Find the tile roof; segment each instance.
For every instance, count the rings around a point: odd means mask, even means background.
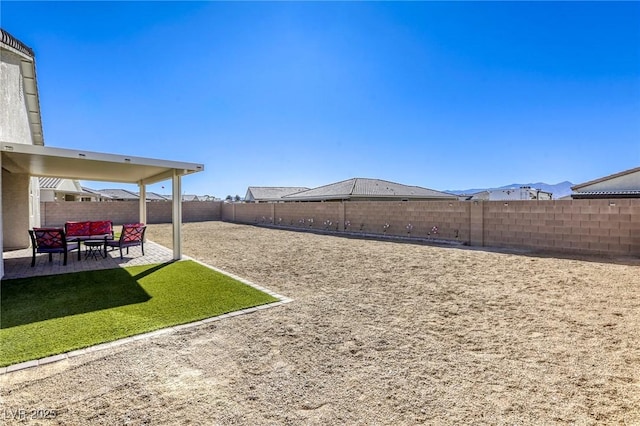
[[[5,30],[0,28],[0,39],[1,43],[11,47],[33,58],[35,55],[33,50],[17,39]]]
[[[168,200],[165,196],[152,192],[147,191],[146,194],[146,200],[159,201],[166,201]],[[139,198],[139,192],[136,192],[137,197]]]
[[[259,201],[269,201],[280,200],[282,197],[293,194],[303,191],[310,190],[306,187],[260,187],[250,186],[247,191],[247,195],[251,194],[254,200]]]
[[[283,197],[285,200],[298,200],[302,201],[307,200],[333,200],[348,199],[369,198],[442,199],[447,199],[458,200],[456,195],[421,187],[417,186],[411,186],[378,179],[358,178],[354,178],[334,183],[298,193]]]
[[[98,191],[101,194],[107,194],[110,198],[120,200],[138,200],[139,196],[133,192],[127,190],[121,189],[102,189]]]
[[[101,197],[107,199],[111,199],[112,197],[105,193],[100,192],[99,190],[95,190],[87,187],[82,187],[82,189],[85,193],[92,194],[96,196]]]

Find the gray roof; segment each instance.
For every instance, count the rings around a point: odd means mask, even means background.
[[[95,190],[87,187],[82,187],[82,190],[86,193],[94,195],[102,198],[109,199],[113,198],[111,196],[105,193],[100,192],[99,190]]]
[[[247,193],[247,196],[250,192],[254,200],[259,201],[273,201],[282,199],[285,196],[297,193],[303,191],[309,190],[309,187],[259,187],[249,186]]]
[[[435,199],[458,200],[456,195],[421,187],[417,186],[411,186],[378,179],[357,178],[347,180],[331,184],[283,197],[283,199],[294,201],[340,200],[351,199],[389,198],[398,199]]]
[[[146,200],[160,201],[166,201],[169,200],[165,197],[159,194],[152,192],[146,192]],[[139,198],[139,192],[138,192],[136,194]]]
[[[138,200],[139,196],[135,193],[127,190],[121,189],[102,189],[98,191],[101,194],[105,194],[111,198],[117,200]]]

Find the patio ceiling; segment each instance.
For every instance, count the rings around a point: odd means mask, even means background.
[[[175,175],[181,176],[201,171],[205,168],[202,164],[181,162],[94,152],[5,142],[0,142],[1,161],[2,167],[11,173],[25,173],[33,176],[56,177],[84,180],[117,182],[126,183],[151,184],[170,179]]]

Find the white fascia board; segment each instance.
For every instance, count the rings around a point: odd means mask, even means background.
[[[204,170],[204,165],[196,163],[190,163],[131,156],[93,152],[5,142],[0,142],[0,150],[3,154],[3,159],[19,173],[28,173],[35,176],[48,176],[74,179],[134,183],[142,182],[151,183],[170,178],[174,171],[179,175],[186,175]]]

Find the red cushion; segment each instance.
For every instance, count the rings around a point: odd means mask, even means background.
[[[90,235],[90,223],[92,223],[88,221],[82,222],[65,222],[66,237],[81,236],[86,236]]]
[[[45,227],[41,228],[33,228],[38,248],[46,249],[50,249],[59,248],[63,247],[62,234],[62,228],[56,228],[50,227],[48,228]]]
[[[106,235],[111,234],[112,230],[112,221],[91,221],[90,224],[90,235]]]

